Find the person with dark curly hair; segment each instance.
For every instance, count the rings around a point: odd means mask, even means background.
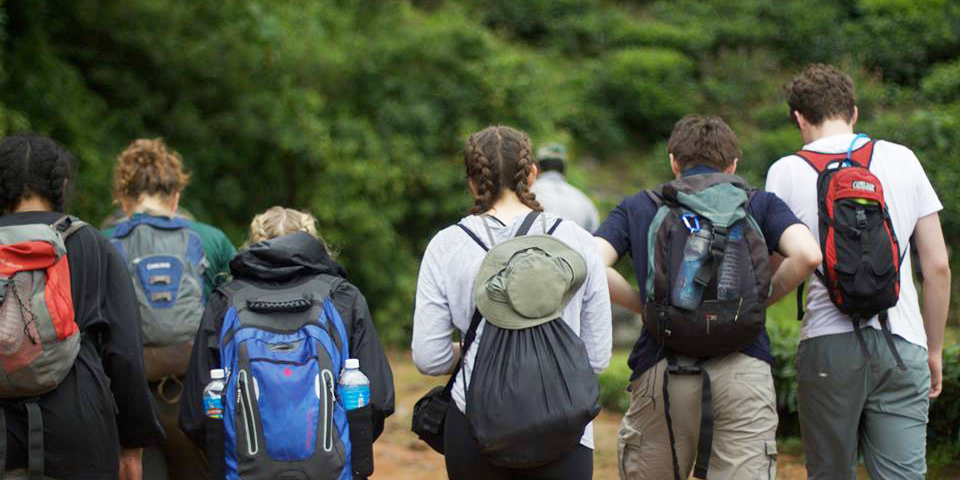
[[[229,274],[228,264],[237,251],[222,231],[210,225],[185,218],[178,212],[181,195],[190,180],[181,156],[161,139],[136,139],[118,156],[114,170],[114,197],[127,217],[103,232],[118,248],[127,261],[128,272],[140,300],[145,367],[168,437],[160,449],[147,449],[144,458],[146,480],[199,480],[205,477],[205,462],[186,436],[177,427],[180,395],[193,340],[199,326],[204,306],[216,286],[224,282]]]
[[[137,302],[123,260],[115,249],[93,228],[81,227],[65,240],[75,322],[80,334],[79,352],[72,367],[57,387],[35,399],[41,410],[43,462],[29,456],[33,436],[28,431],[28,407],[22,402],[7,399],[2,402],[6,427],[5,442],[1,444],[6,479],[25,479],[39,468],[45,478],[140,480],[142,448],[160,443],[165,436],[150,398],[143,367]],[[54,224],[64,218],[66,192],[71,183],[71,155],[52,140],[32,133],[6,137],[0,144],[0,228]]]

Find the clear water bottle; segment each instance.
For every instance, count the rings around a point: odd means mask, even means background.
[[[340,393],[344,406],[348,411],[364,407],[370,402],[370,384],[368,379],[359,369],[359,360],[351,358],[345,361],[345,367],[339,379]]]
[[[734,300],[740,298],[740,276],[741,278],[740,266],[746,253],[746,247],[743,234],[741,228],[742,223],[737,223],[729,231],[722,261],[718,271],[718,279],[717,296],[718,300],[725,301]]]
[[[207,417],[213,419],[223,419],[223,410],[222,395],[225,388],[224,375],[223,369],[212,369],[210,372],[211,380],[204,389],[203,394],[203,407]]]
[[[689,235],[684,247],[683,257],[671,297],[671,302],[675,307],[690,310],[695,310],[700,306],[705,286],[696,283],[696,275],[709,254],[709,248],[713,237],[708,227],[704,227],[693,232]]]

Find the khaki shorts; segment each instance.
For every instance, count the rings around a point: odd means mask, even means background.
[[[708,470],[708,480],[773,480],[776,476],[776,430],[778,422],[775,391],[770,367],[767,362],[739,353],[707,360],[703,365],[711,380],[714,427],[712,450]],[[621,480],[662,480],[674,478],[672,456],[663,402],[663,375],[668,361],[662,360],[632,382],[630,407],[621,424],[618,445],[619,471]],[[681,475],[689,475],[695,462],[699,435],[702,380],[700,375],[674,375],[669,378],[670,409]],[[694,364],[694,359],[678,357],[680,364]]]

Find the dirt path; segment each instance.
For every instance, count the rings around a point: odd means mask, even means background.
[[[379,480],[438,480],[446,478],[443,457],[433,451],[410,432],[411,409],[416,400],[431,387],[442,383],[444,379],[424,377],[416,371],[407,352],[395,352],[390,355],[397,391],[397,412],[387,420],[384,433],[375,446],[375,458],[376,472],[372,479]],[[621,415],[604,411],[595,422],[596,447],[594,480],[617,480],[616,437]],[[805,470],[796,455],[780,454],[777,479],[798,480],[805,478]]]

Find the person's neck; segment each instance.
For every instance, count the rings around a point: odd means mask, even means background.
[[[499,199],[484,214],[493,216],[508,225],[514,218],[532,211],[530,207],[521,202],[515,192],[511,191],[507,191],[501,195]]]
[[[13,210],[13,213],[30,212],[53,212],[53,206],[50,202],[43,198],[38,196],[29,196],[21,199]]]
[[[147,196],[145,195],[134,205],[131,212],[127,212],[131,215],[137,213],[152,213],[167,216],[173,216],[176,211],[176,207],[171,205],[169,200],[167,200],[158,196]]]
[[[802,133],[804,143],[808,144],[820,139],[833,136],[847,134],[852,134],[854,125],[841,118],[832,118],[823,121],[820,125],[812,126],[808,126]]]

